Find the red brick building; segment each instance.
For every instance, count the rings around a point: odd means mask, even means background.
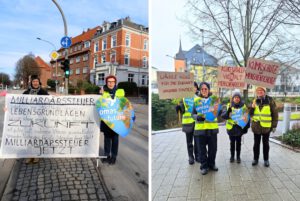
[[[50,79],[54,79],[51,76],[51,68],[41,57],[37,56],[36,58],[35,56],[35,61],[36,61],[40,69],[40,78],[42,85],[43,88],[47,88],[47,80]]]

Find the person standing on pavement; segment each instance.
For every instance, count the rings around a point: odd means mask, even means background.
[[[232,96],[231,100],[227,105],[221,116],[222,118],[227,120],[226,122],[226,126],[227,132],[229,136],[230,142],[230,151],[231,155],[230,160],[231,163],[234,162],[234,158],[235,152],[236,150],[236,155],[237,163],[240,163],[241,161],[240,155],[241,151],[241,139],[243,134],[247,133],[248,129],[250,126],[250,121],[248,121],[247,125],[243,128],[238,125],[235,121],[231,119],[231,115],[235,112],[233,111],[242,109],[244,111],[248,110],[242,99],[241,95],[239,91],[235,91]]]
[[[104,136],[104,155],[108,157],[103,159],[102,160],[103,163],[115,164],[118,152],[119,140],[119,135],[112,130],[104,121],[100,121],[100,130],[103,132]],[[100,94],[105,98],[111,99],[115,99],[115,97],[124,97],[124,91],[121,92],[121,89],[117,89],[117,79],[114,75],[110,75],[105,78],[105,83],[106,83],[100,91]]]
[[[31,80],[29,84],[29,88],[25,91],[24,90],[23,94],[34,95],[49,95],[47,91],[41,88],[41,84],[40,79],[37,75],[31,75]],[[27,158],[25,162],[27,164],[34,163],[34,164],[39,162],[39,158]]]
[[[269,167],[269,139],[271,131],[275,133],[278,122],[278,112],[275,101],[271,97],[266,94],[266,88],[260,86],[256,88],[256,97],[253,101],[252,105],[249,112],[252,118],[252,122],[251,127],[254,134],[254,144],[253,149],[254,155],[254,159],[252,163],[253,166],[257,165],[258,163],[260,151],[260,142],[262,137],[263,150],[264,166]]]
[[[194,133],[195,121],[189,111],[188,107],[190,107],[188,103],[187,104],[188,99],[187,98],[183,98],[180,102],[178,106],[176,106],[176,111],[180,116],[182,113],[182,130],[186,135],[186,141],[188,154],[189,160],[188,160],[190,165],[193,165],[195,160],[197,161],[195,162],[200,162],[200,160],[198,150],[194,139]],[[194,82],[194,98],[198,97],[199,89],[197,82]]]
[[[200,170],[202,175],[206,175],[210,169],[214,171],[219,171],[215,164],[215,160],[217,151],[217,135],[219,131],[218,126],[217,117],[211,122],[206,120],[202,114],[198,114],[196,110],[195,104],[194,105],[192,114],[195,121],[195,127],[194,131],[195,141],[199,149],[200,157],[200,164],[201,162]],[[200,97],[195,98],[195,102],[200,99],[207,99],[211,97],[213,93],[210,93],[210,85],[206,82],[202,82],[199,84],[200,92]],[[214,111],[218,110],[218,106],[216,103],[214,106]]]

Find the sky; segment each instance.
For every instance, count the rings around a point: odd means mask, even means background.
[[[174,59],[165,55],[175,56],[179,49],[179,40],[181,37],[182,49],[187,51],[197,44],[201,44],[201,39],[198,41],[192,41],[188,35],[188,31],[186,27],[180,19],[184,16],[185,12],[184,6],[186,1],[182,0],[150,0],[150,26],[151,47],[150,45],[151,53],[151,66],[163,71],[174,71]]]
[[[62,17],[58,9],[51,0],[0,0],[0,71],[9,74],[12,80],[15,70],[15,66],[18,60],[29,53],[33,53],[35,56],[39,56],[47,62],[50,61],[50,54],[54,47],[48,43],[35,39],[38,37],[53,43],[58,50],[60,47],[60,40],[64,35],[64,27]],[[56,0],[62,9],[66,19],[68,28],[68,36],[74,37],[82,33],[82,31],[102,25],[103,21],[107,21],[111,22],[129,16],[133,22],[149,27],[148,18],[148,0],[115,0],[111,1],[99,0]]]

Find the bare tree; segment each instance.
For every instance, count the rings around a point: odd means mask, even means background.
[[[24,56],[23,58],[19,59],[16,65],[15,72],[16,72],[15,76],[15,80],[19,80],[18,81],[22,80],[24,84],[24,87],[27,88],[28,86],[29,79],[31,75],[36,75],[40,76],[40,69],[36,61],[35,60],[35,56],[31,53],[29,54]]]
[[[188,0],[186,4],[187,12],[184,22],[187,24],[194,39],[201,39],[203,28],[205,35],[205,48],[217,49],[220,53],[219,55],[226,55],[228,59],[232,59],[239,66],[246,66],[249,57],[259,58],[271,60],[275,60],[283,64],[296,64],[300,61],[299,44],[292,33],[287,32],[289,27],[283,23],[292,17],[292,13],[286,11],[286,0],[275,0],[271,1],[267,0]],[[248,92],[246,89],[243,96],[248,97]]]

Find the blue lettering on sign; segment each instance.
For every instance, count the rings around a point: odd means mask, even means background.
[[[242,110],[244,109],[240,108],[238,109],[233,109],[231,116],[231,119],[235,121],[237,124],[238,125],[242,128],[244,128],[248,123],[250,119],[250,115],[244,111]]]
[[[204,115],[206,120],[212,122],[217,116],[217,115],[221,109],[221,105],[219,103],[218,106],[217,112],[214,112],[214,103],[212,103],[212,98],[210,97],[208,98],[203,98],[198,100],[195,104],[195,108],[198,114],[198,115]]]
[[[184,101],[187,108],[187,112],[192,113],[194,101],[194,98],[184,98]]]

